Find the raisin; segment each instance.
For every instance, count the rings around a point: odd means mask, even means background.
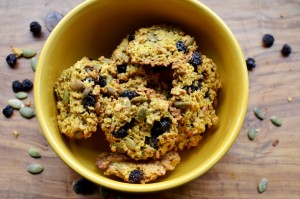
[[[112,135],[116,138],[123,138],[127,136],[128,134],[127,129],[123,127],[122,127],[117,131],[112,133]]]
[[[155,137],[150,137],[146,136],[145,143],[145,144],[149,145],[153,148],[157,149],[158,147],[158,139]]]
[[[86,110],[87,109],[89,108],[87,107],[94,107],[96,102],[96,100],[95,96],[90,93],[90,94],[87,95],[83,100],[83,104]]]
[[[95,192],[98,188],[98,186],[92,182],[84,178],[79,179],[77,182],[76,181],[73,185],[73,189],[76,194],[81,194],[86,195],[95,193]]]
[[[12,88],[14,92],[18,92],[23,91],[23,85],[20,81],[16,80],[12,82]]]
[[[124,127],[124,128],[129,129],[133,127],[135,122],[135,121],[133,118],[130,122],[125,124]]]
[[[126,73],[127,65],[125,64],[121,65],[118,65],[117,68],[118,73]]]
[[[251,70],[256,67],[256,64],[254,59],[252,58],[247,58],[246,61],[247,69],[250,70]]]
[[[129,42],[135,39],[135,38],[134,34],[130,34],[128,37],[128,40]]]
[[[27,91],[26,92],[31,90],[33,86],[33,84],[30,80],[26,79],[25,78],[22,82],[23,91]]]
[[[197,66],[201,64],[202,64],[202,60],[201,56],[199,52],[194,52],[192,55],[192,56],[189,62],[193,67],[194,65],[194,71],[197,72]]]
[[[176,47],[179,52],[182,51],[184,53],[186,53],[187,49],[187,48],[184,43],[184,42],[180,40],[176,43]]]
[[[2,112],[5,117],[8,118],[12,115],[13,111],[14,110],[12,106],[9,105],[5,107]]]
[[[188,86],[184,86],[183,89],[187,91],[186,92],[190,94],[196,91],[201,89],[202,87],[202,80],[199,79],[196,84],[194,80],[192,84]]]
[[[129,182],[132,183],[137,183],[144,179],[144,174],[142,170],[136,169],[134,170],[132,170],[129,175]]]
[[[123,97],[128,97],[130,100],[140,95],[134,91],[126,91],[128,90],[124,91],[118,96]]]
[[[285,44],[284,44],[281,50],[282,55],[285,56],[289,56],[292,50],[290,46],[291,45]]]
[[[273,45],[274,41],[274,37],[270,34],[267,34],[263,35],[262,41],[264,46],[267,47],[271,47]]]
[[[10,54],[6,57],[6,61],[9,66],[12,67],[16,64],[17,60],[17,58],[14,54]]]
[[[36,36],[40,34],[41,32],[41,26],[38,22],[34,21],[30,23],[30,30],[33,34],[34,35]]]
[[[162,118],[161,121],[155,121],[151,130],[151,134],[153,137],[157,137],[166,132],[170,130],[171,124],[171,122],[169,118]]]
[[[101,87],[105,87],[107,85],[106,78],[105,78],[100,75],[99,76],[99,77],[97,81],[95,81],[95,84],[100,86]]]

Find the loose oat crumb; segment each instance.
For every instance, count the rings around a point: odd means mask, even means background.
[[[288,102],[292,102],[292,97],[288,97],[287,100]]]
[[[18,131],[14,130],[13,133],[14,137],[17,139],[18,138],[20,133]]]
[[[31,103],[31,101],[30,100],[26,100],[25,104],[23,104],[27,107],[30,107]]]
[[[18,57],[22,56],[23,52],[21,48],[19,48],[11,46],[13,54],[18,58]]]
[[[278,145],[279,141],[279,139],[277,138],[273,140],[272,145],[274,147],[276,147]]]

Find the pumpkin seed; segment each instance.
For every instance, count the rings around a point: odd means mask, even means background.
[[[253,109],[254,113],[258,119],[263,120],[264,120],[265,116],[263,112],[257,107],[254,107]]]
[[[36,71],[37,63],[38,63],[38,59],[35,57],[34,56],[31,60],[31,67],[33,71]]]
[[[88,95],[92,90],[92,88],[91,87],[87,87],[87,89],[86,87],[82,93],[82,98],[86,98]]]
[[[191,103],[189,102],[174,102],[174,106],[177,108],[182,109],[186,109],[191,107]]]
[[[260,193],[264,193],[262,192],[266,191],[268,184],[268,180],[265,178],[261,178],[263,179],[260,179],[258,186],[258,192]]]
[[[144,121],[146,117],[147,109],[146,108],[143,108],[139,109],[139,110],[137,114],[137,118],[136,119],[141,122],[142,121]]]
[[[32,49],[28,48],[26,48],[22,50],[22,53],[23,57],[27,58],[31,58],[35,56],[36,55],[36,51]]]
[[[116,91],[112,88],[111,87],[107,87],[107,94],[111,96],[117,96],[117,95]]]
[[[275,116],[271,116],[271,118],[270,119],[273,124],[277,126],[281,126],[282,124],[281,118],[280,120],[279,118]]]
[[[95,110],[96,114],[100,114],[101,109],[101,105],[100,102],[96,102],[95,106]]]
[[[24,99],[28,97],[28,94],[25,92],[22,91],[18,92],[15,94],[18,99]]]
[[[255,139],[257,132],[258,131],[254,128],[250,128],[248,131],[248,137],[251,141]]]
[[[113,79],[114,78],[110,75],[107,75],[106,80],[107,84],[111,83]]]
[[[64,104],[68,104],[69,102],[69,92],[66,90],[64,90],[63,96],[63,100],[62,100]]]
[[[132,104],[142,103],[147,101],[149,99],[147,97],[139,96],[137,97],[136,97],[132,99],[131,100]]]
[[[185,43],[186,47],[188,47],[192,45],[193,45],[194,41],[194,38],[192,37],[188,39]]]
[[[13,107],[13,108],[18,110],[22,107],[23,103],[23,102],[17,99],[10,99],[9,101],[8,99],[8,104]]]
[[[125,143],[127,147],[131,150],[135,150],[135,144],[133,140],[127,137],[125,139]]]
[[[148,39],[153,42],[157,42],[157,40],[153,33],[148,33]]]
[[[85,88],[85,86],[83,82],[79,80],[75,80],[75,81],[69,83],[69,87],[74,91],[83,91]]]
[[[28,152],[30,156],[36,158],[40,158],[41,156],[39,150],[36,148],[32,147],[28,149]]]
[[[37,163],[33,163],[31,164],[27,167],[27,171],[32,174],[38,174],[40,173],[45,169],[42,167],[43,166]]]
[[[32,108],[28,107],[22,107],[20,110],[21,117],[22,116],[25,118],[29,119],[35,116],[35,114]]]

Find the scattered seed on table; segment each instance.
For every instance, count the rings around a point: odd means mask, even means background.
[[[279,141],[279,139],[277,138],[272,141],[272,146],[275,147],[278,145]]]
[[[16,139],[19,137],[19,132],[15,130],[12,132],[12,133]]]
[[[31,60],[31,67],[33,71],[37,71],[36,70],[38,59],[35,57],[33,57]]]
[[[256,64],[254,59],[252,58],[247,58],[246,61],[247,69],[250,70],[251,70],[256,67]]]
[[[262,113],[262,109],[261,111],[258,107],[254,107],[253,109],[254,113],[258,119],[263,120],[264,120],[265,116],[263,112]]]
[[[271,116],[270,120],[271,120],[273,124],[277,126],[281,126],[282,124],[282,123],[281,119],[276,116]]]
[[[6,58],[7,65],[8,64],[10,67],[14,67],[17,61],[17,57],[13,54],[9,54]]]
[[[8,100],[8,105],[12,106],[13,108],[18,110],[22,107],[23,103],[23,102],[17,99],[12,99]]]
[[[38,36],[41,32],[42,28],[40,24],[36,21],[32,21],[34,22],[31,22],[29,26],[30,30],[33,34],[34,36]]]
[[[31,164],[27,167],[27,171],[32,174],[37,174],[41,173],[44,169],[43,166],[37,163],[33,163]]]
[[[36,158],[40,158],[41,156],[41,155],[38,149],[33,147],[32,147],[28,149],[28,152],[30,156]]]
[[[21,92],[18,92],[15,94],[18,99],[24,99],[28,97],[28,94],[25,92],[23,91],[19,91]]]
[[[26,107],[22,107],[19,112],[20,112],[21,116],[22,116],[27,119],[29,119],[35,116],[35,114],[32,108],[28,107],[24,106]]]
[[[5,107],[2,112],[5,117],[7,118],[11,117],[12,114],[14,110],[15,109],[11,106],[9,105]]]
[[[73,183],[73,189],[76,194],[81,194],[86,195],[95,193],[97,190],[98,186],[92,182],[84,178],[82,178],[77,181]]]
[[[31,58],[35,56],[36,55],[36,51],[32,49],[28,48],[26,48],[22,50],[22,53],[23,57],[27,58]]]
[[[265,178],[261,178],[263,179],[260,179],[259,183],[257,189],[258,187],[258,192],[261,193],[262,193],[266,191],[268,186],[268,180]]]
[[[248,137],[251,141],[255,139],[257,133],[256,129],[251,127],[250,129],[249,127],[248,133]]]
[[[264,46],[267,47],[271,47],[272,46],[274,42],[274,38],[273,35],[269,34],[264,34],[266,35],[263,35],[262,41]]]
[[[286,44],[284,44],[281,50],[282,55],[286,57],[289,56],[292,51],[292,47],[291,49],[290,45]]]

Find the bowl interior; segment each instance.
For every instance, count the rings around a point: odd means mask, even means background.
[[[196,1],[188,0],[153,0],[149,1],[141,0],[124,0],[120,1],[104,0],[87,0],[72,11],[62,20],[49,37],[40,56],[35,78],[35,100],[38,118],[44,133],[51,146],[62,160],[73,169],[83,176],[101,185],[114,189],[132,192],[147,192],[163,190],[177,186],[196,178],[214,165],[226,152],[230,147],[237,135],[243,122],[248,102],[248,78],[243,55],[238,44],[225,24],[208,8]],[[141,27],[160,23],[167,23],[181,26],[186,33],[195,37],[201,52],[211,58],[217,65],[224,86],[219,94],[219,104],[217,112],[220,118],[220,126],[210,131],[199,147],[181,153],[182,160],[175,170],[170,172],[164,177],[158,178],[155,182],[143,185],[130,184],[105,177],[101,171],[95,167],[95,161],[100,151],[108,150],[108,146],[103,135],[95,134],[91,139],[74,141],[68,139],[59,133],[56,121],[57,114],[53,86],[63,70],[74,64],[78,60],[85,56],[96,58],[102,55],[110,57],[111,53],[126,35]]]

